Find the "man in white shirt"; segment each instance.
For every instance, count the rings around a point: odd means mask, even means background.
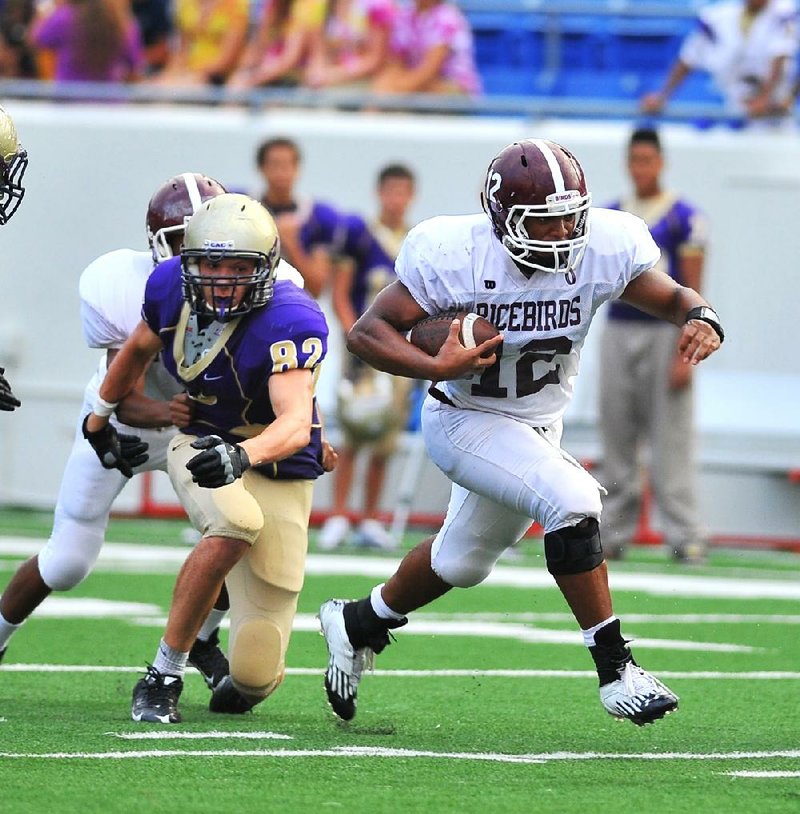
[[[601,703],[609,714],[643,725],[677,709],[678,697],[634,661],[613,611],[599,529],[602,486],[560,447],[562,418],[571,398],[583,341],[600,304],[616,297],[682,327],[679,347],[686,364],[697,364],[719,348],[723,335],[719,320],[702,297],[654,268],[661,254],[643,221],[629,213],[590,208],[591,199],[580,163],[564,146],[534,138],[509,145],[489,164],[484,191],[484,214],[432,218],[411,229],[396,262],[397,281],[385,288],[349,333],[348,348],[371,365],[392,374],[434,381],[423,409],[422,431],[430,457],[453,483],[446,519],[439,532],[410,551],[391,578],[357,602],[331,599],[320,607],[320,620],[330,656],[324,685],[333,711],[346,721],[355,715],[357,689],[365,664],[389,643],[389,630],[407,623],[406,615],[456,587],[471,587],[485,580],[502,553],[519,541],[534,520],[543,528],[546,564],[577,620],[598,671]],[[404,338],[413,326],[430,315],[465,310],[480,314],[502,333],[469,350],[460,343],[457,319],[436,356],[429,356]]]
[[[653,113],[660,112],[672,94],[693,70],[702,70],[711,73],[732,114],[745,115],[751,123],[774,126],[788,121],[782,103],[789,93],[796,71],[795,63],[798,51],[797,8],[794,0],[726,0],[701,9],[697,26],[686,38],[661,90],[644,96],[641,103],[644,110]]]

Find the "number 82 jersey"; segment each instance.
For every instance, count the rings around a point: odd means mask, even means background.
[[[408,234],[396,262],[397,276],[428,315],[451,310],[471,310],[488,319],[505,335],[496,363],[478,374],[436,385],[457,406],[510,416],[535,427],[551,426],[562,418],[573,394],[573,381],[578,372],[581,349],[595,313],[603,302],[618,297],[634,278],[657,263],[661,254],[643,221],[630,213],[594,208],[589,211],[589,240],[584,256],[573,272],[524,274],[503,249],[486,215],[436,217],[420,223]]]

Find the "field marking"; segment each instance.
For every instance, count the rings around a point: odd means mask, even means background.
[[[676,752],[637,753],[563,752],[524,754],[453,752],[377,747],[340,746],[328,749],[202,750],[154,750],[130,751],[29,753],[0,752],[0,758],[16,759],[68,759],[115,760],[178,757],[251,757],[290,758],[317,757],[352,758],[356,757],[401,759],[416,758],[478,761],[506,763],[539,764],[558,761],[617,760],[665,761],[669,760],[690,761],[712,761],[787,758],[800,758],[800,750],[757,752],[680,753]]]
[[[427,670],[401,669],[387,670],[377,669],[369,673],[377,677],[408,678],[492,677],[507,678],[597,678],[595,670],[502,669],[433,669]],[[736,672],[708,671],[658,671],[658,676],[665,678],[709,680],[800,680],[800,672],[788,671],[758,671]],[[21,663],[5,663],[0,666],[0,672],[41,673],[141,673],[145,670],[140,666],[72,665]],[[314,668],[286,668],[287,675],[302,677],[309,676],[321,678],[324,673],[324,667]],[[186,672],[195,673],[194,668],[189,667]]]
[[[234,738],[239,739],[294,740],[294,736],[266,731],[239,731],[227,732],[215,730],[203,732],[188,732],[157,730],[149,730],[140,732],[106,732],[105,734],[119,739],[128,740],[197,739],[225,739]]]
[[[461,636],[475,638],[509,639],[530,644],[542,644],[583,646],[583,639],[572,618],[573,629],[565,631],[510,623],[473,621],[469,615],[452,614],[449,619],[433,621],[414,616],[413,624],[403,629],[403,635],[440,636]],[[663,650],[738,653],[754,653],[764,650],[758,647],[720,642],[645,637],[626,630],[627,637],[636,643],[636,647]],[[301,614],[296,614],[292,629],[297,632],[319,632],[319,622],[315,614]],[[163,628],[166,624],[166,616],[133,618],[127,621],[138,626]],[[227,618],[221,626],[228,629],[230,623]]]
[[[506,621],[502,615],[497,615],[497,621],[486,620],[477,614],[458,614],[421,615],[414,616],[414,624],[404,632],[414,635],[442,635],[508,639],[529,643],[543,643],[563,645],[582,645],[581,633],[575,629],[574,619],[565,613],[565,621],[572,621],[571,629],[567,631],[536,627],[529,623]],[[163,628],[167,621],[159,606],[144,603],[118,602],[102,599],[62,597],[49,596],[45,600],[37,613],[37,618],[56,619],[90,618],[95,619],[111,618],[126,621],[139,626]],[[627,633],[639,648],[664,649],[676,651],[687,651],[752,653],[761,649],[746,645],[692,640],[644,637],[632,632]],[[319,624],[315,614],[296,614],[292,630],[307,632],[318,632]],[[226,619],[221,626],[228,629],[230,620]]]
[[[164,610],[155,604],[82,597],[63,596],[50,594],[36,611],[36,618],[66,619],[81,618],[116,618],[129,619],[139,625],[165,624]],[[688,624],[765,624],[800,625],[800,614],[747,614],[723,613],[645,614],[629,613],[624,616],[625,623]],[[574,618],[569,612],[499,612],[449,613],[422,610],[414,613],[415,623],[451,622],[455,620],[465,622],[503,623],[507,626],[513,623],[524,624],[539,622],[575,624]],[[316,628],[315,616],[310,614],[298,614],[299,625],[296,629],[307,630]]]
[[[800,771],[729,771],[722,774],[733,777],[754,778],[800,778]]]
[[[608,578],[613,590],[645,593],[662,596],[730,598],[766,598],[800,600],[800,581],[790,572],[785,579],[743,578],[706,576],[687,573],[624,573],[612,571]],[[98,567],[140,573],[175,573],[189,552],[190,546],[156,546],[126,543],[106,543],[101,550]],[[394,557],[371,557],[323,554],[309,554],[306,563],[306,573],[310,575],[356,575],[383,580],[395,570],[400,560]],[[497,565],[484,584],[518,588],[554,588],[553,579],[543,566],[539,568]],[[29,537],[0,537],[0,556],[31,556],[39,552],[44,541]]]
[[[625,623],[693,624],[800,624],[800,615],[792,614],[756,614],[710,613],[658,614],[624,613]],[[574,616],[569,612],[474,612],[474,613],[458,613],[459,618],[487,621],[502,621],[523,623],[536,622],[561,622],[574,624]],[[414,613],[414,620],[421,619],[430,620],[449,619],[453,617],[453,613],[435,612],[421,610]]]

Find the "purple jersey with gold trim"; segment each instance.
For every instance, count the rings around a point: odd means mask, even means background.
[[[266,305],[227,323],[213,323],[208,329],[213,334],[197,360],[186,358],[186,349],[198,327],[182,294],[180,258],[173,258],[157,266],[148,279],[141,316],[163,342],[162,359],[165,367],[185,388],[194,402],[195,412],[192,423],[182,431],[188,434],[203,436],[216,434],[232,444],[260,434],[275,418],[268,391],[269,377],[297,367],[316,371],[327,351],[328,327],[320,307],[304,290],[287,280],[276,281],[272,298]],[[321,427],[315,402],[310,444],[287,459],[256,467],[266,476],[278,479],[312,479],[322,474]]]

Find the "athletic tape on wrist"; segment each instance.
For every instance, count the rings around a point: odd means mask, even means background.
[[[93,412],[100,417],[108,417],[112,415],[118,405],[118,402],[112,403],[105,400],[98,395],[94,403]]]

